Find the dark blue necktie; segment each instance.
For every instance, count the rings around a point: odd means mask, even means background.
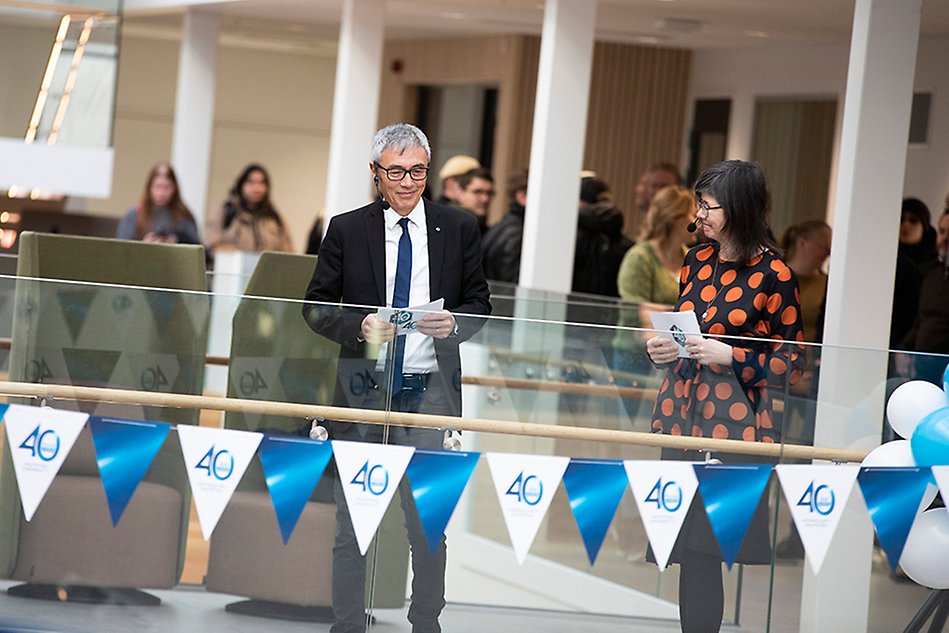
[[[392,303],[392,307],[397,308],[408,307],[410,291],[412,267],[412,244],[408,229],[409,219],[403,218],[398,221],[403,231],[398,244],[398,253]],[[395,342],[395,348],[392,367],[393,377],[393,394],[400,392],[403,385],[402,378],[406,336],[397,336]]]

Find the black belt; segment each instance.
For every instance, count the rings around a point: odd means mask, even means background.
[[[402,391],[424,391],[427,389],[431,374],[426,373],[422,374],[404,373],[402,376]]]
[[[418,392],[425,391],[428,387],[429,381],[434,374],[430,373],[402,373],[402,391],[414,391]],[[382,387],[386,384],[386,375],[382,372],[376,372],[376,384]]]

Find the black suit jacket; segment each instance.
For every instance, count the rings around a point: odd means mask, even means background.
[[[332,218],[320,248],[316,266],[306,292],[303,312],[309,326],[316,332],[340,344],[335,405],[371,408],[381,390],[373,381],[378,347],[361,340],[361,324],[364,317],[386,303],[386,282],[383,208],[378,200],[368,205]],[[439,371],[437,378],[450,396],[451,413],[457,416],[461,413],[459,344],[477,332],[485,321],[476,317],[490,314],[489,290],[483,274],[479,226],[474,217],[462,211],[425,200],[431,299],[444,298],[444,308],[456,315],[474,315],[474,318],[457,317],[458,331],[456,335],[434,341]]]

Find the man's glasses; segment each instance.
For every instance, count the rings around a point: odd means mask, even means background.
[[[710,206],[703,198],[699,197],[697,199],[697,205],[698,209],[707,213],[712,210],[722,209],[722,205]]]
[[[378,163],[375,163],[376,168],[380,169],[385,172],[388,180],[394,182],[401,182],[407,173],[413,181],[422,181],[426,179],[429,171],[429,167],[419,165],[407,170],[399,166],[387,168],[382,166]]]

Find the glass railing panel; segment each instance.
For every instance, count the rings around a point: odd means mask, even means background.
[[[461,450],[482,453],[447,527],[446,598],[443,625],[496,615],[502,609],[518,607],[518,616],[595,622],[607,615],[624,627],[677,626],[680,566],[672,565],[662,572],[647,557],[648,540],[639,507],[627,485],[592,566],[564,485],[557,485],[523,562],[519,564],[485,453],[524,455],[523,461],[552,456],[590,460],[654,460],[673,456],[657,446],[633,442],[634,436],[581,437],[583,433],[650,432],[670,368],[654,366],[644,355],[644,342],[653,332],[615,322],[584,325],[546,318],[455,316],[459,329],[442,340],[410,333],[433,344],[436,360],[460,358],[462,373],[440,377],[418,362],[418,347],[409,347],[411,386],[437,401],[417,408],[441,415],[418,443],[435,449],[444,444],[445,428],[469,428],[460,436]],[[251,402],[220,415],[213,400],[199,419],[204,426],[303,440],[318,426],[348,440],[349,422],[390,422],[389,427],[361,426],[388,444],[412,435],[389,395],[397,345],[367,342],[362,321],[378,308],[311,304],[276,297],[209,294],[21,279],[11,283],[11,380],[44,386],[57,383],[156,391],[209,392],[204,382],[185,381],[181,365],[219,366],[225,373],[223,395]],[[330,462],[285,545],[260,458],[255,456],[207,542],[192,511],[178,588],[152,590],[169,604],[203,595],[200,608],[217,613],[240,597],[256,601],[245,608],[259,615],[263,602],[281,616],[330,617],[333,546],[337,526],[334,502],[338,465]],[[767,464],[810,463],[792,447],[811,445],[867,452],[888,436],[883,406],[896,387],[927,374],[931,383],[947,357],[774,342],[797,353],[784,364],[801,372],[779,371],[781,356],[771,346],[764,359],[774,453]],[[808,563],[792,550],[761,565],[737,564],[723,574],[724,622],[746,631],[806,631],[811,607],[802,600],[815,581]],[[872,529],[859,491],[852,491],[847,516],[831,545],[820,580],[839,577],[869,586],[867,631],[902,630],[928,595],[928,589],[891,578],[885,555],[874,549]],[[407,630],[409,555],[400,501],[394,498],[367,552],[368,570],[363,592],[377,629]],[[54,397],[51,406],[187,424],[180,416],[198,417],[198,410],[138,404],[115,406]],[[774,474],[763,495],[769,548],[779,547],[791,534],[789,505]],[[722,373],[703,399],[695,382],[690,388],[701,429],[707,400],[713,402],[711,432],[732,410],[719,408],[714,390],[749,391],[741,373]],[[202,338],[212,326],[213,303],[223,298],[234,303],[229,346],[222,355],[207,356]],[[272,621],[229,614],[246,630],[272,630]],[[48,370],[26,374],[27,354],[45,353]],[[42,602],[43,622],[55,622],[69,605]],[[732,466],[755,461],[721,449],[708,454]],[[9,502],[12,468],[7,460],[0,468],[0,488]],[[861,577],[843,564],[854,558],[866,561],[871,572]],[[543,315],[573,309],[573,304],[536,304]],[[161,623],[161,612],[135,611],[139,622]],[[20,509],[0,516],[29,532]],[[102,606],[92,608],[90,623],[113,617]],[[336,409],[281,409],[297,405],[337,405]],[[10,570],[4,588],[26,580]],[[177,443],[170,462],[185,470]],[[71,585],[94,584],[94,579],[72,576]],[[73,461],[59,476],[78,476]],[[54,348],[70,361],[50,362]],[[13,535],[9,527],[0,536],[9,548]],[[735,346],[752,346],[752,341],[722,339]],[[74,534],[81,521],[78,513],[68,525]],[[102,363],[117,356],[112,373]]]

